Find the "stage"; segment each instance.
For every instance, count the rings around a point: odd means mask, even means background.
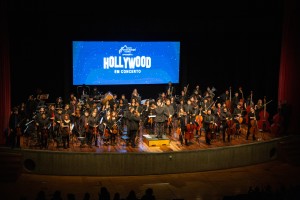
[[[285,137],[275,137],[268,133],[261,133],[257,136],[257,140],[246,140],[245,130],[240,135],[232,138],[230,142],[223,142],[221,136],[212,140],[211,145],[207,145],[203,134],[198,138],[194,138],[192,142],[188,145],[181,145],[176,135],[166,137],[162,143],[153,138],[146,140],[145,134],[142,130],[137,138],[137,147],[133,148],[119,137],[116,145],[108,145],[102,144],[98,147],[94,146],[92,148],[86,147],[81,147],[78,141],[72,143],[69,149],[57,148],[53,143],[49,143],[48,149],[42,149],[33,146],[29,147],[23,147],[19,149],[12,149],[8,147],[1,147],[1,151],[19,156],[23,173],[50,175],[76,175],[99,176],[148,175],[180,173],[196,172],[231,168],[256,164],[270,161],[276,159],[278,154],[278,143],[286,139]],[[151,142],[160,142],[155,145],[151,145]]]

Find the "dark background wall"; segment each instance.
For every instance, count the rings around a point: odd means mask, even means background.
[[[198,83],[203,91],[208,87],[215,87],[217,95],[223,92],[231,86],[234,92],[239,86],[243,87],[244,96],[248,96],[252,90],[254,101],[265,96],[269,100],[274,100],[269,104],[270,112],[275,113],[277,106],[278,82],[280,57],[282,22],[282,0],[264,1],[225,2],[221,4],[200,4],[190,5],[185,4],[161,8],[161,6],[150,4],[146,11],[144,6],[137,8],[112,5],[87,5],[51,4],[40,1],[27,1],[21,2],[14,0],[9,2],[9,23],[11,50],[11,73],[12,105],[16,105],[24,101],[39,88],[50,95],[49,101],[53,102],[56,97],[61,96],[65,98],[71,91],[76,93],[76,87],[72,85],[72,49],[71,45],[73,40],[129,40],[133,41],[142,40],[177,40],[181,41],[180,83],[176,85],[177,94],[188,83],[191,90]],[[164,89],[165,85],[130,85],[126,86],[98,86],[99,90],[103,92],[111,91],[118,94],[125,93],[128,98],[134,87],[138,89],[143,98],[156,98]]]

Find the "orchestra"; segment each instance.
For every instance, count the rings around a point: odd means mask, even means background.
[[[110,91],[103,95],[95,87],[90,96],[85,94],[83,99],[77,98],[74,93],[71,93],[69,99],[65,101],[60,97],[56,98],[54,103],[50,103],[46,106],[31,103],[34,99],[31,94],[27,103],[23,103],[22,109],[26,111],[27,122],[33,121],[36,123],[25,123],[22,134],[25,136],[28,129],[28,124],[36,127],[36,136],[38,139],[37,145],[42,149],[47,149],[51,140],[53,140],[57,148],[62,147],[66,149],[70,148],[71,138],[80,139],[80,148],[86,145],[90,148],[98,147],[102,144],[114,146],[119,144],[119,139],[127,128],[130,133],[130,142],[133,148],[136,146],[135,140],[139,131],[143,131],[143,134],[155,135],[157,139],[168,138],[177,141],[182,145],[188,146],[194,140],[194,136],[204,136],[204,143],[208,145],[212,144],[217,134],[221,136],[223,142],[231,142],[231,136],[240,135],[243,126],[247,132],[246,139],[252,134],[253,140],[257,138],[257,131],[269,131],[269,116],[266,110],[266,102],[260,98],[254,106],[252,93],[245,102],[242,89],[239,86],[231,99],[231,87],[226,88],[218,97],[215,93],[216,89],[208,87],[202,94],[199,84],[189,91],[189,84],[184,85],[180,95],[176,94],[175,87],[170,81],[162,93],[158,93],[156,100],[152,99],[148,99],[142,100],[140,93],[135,88],[132,92],[130,98],[127,99],[125,94],[121,94],[119,99],[117,94],[112,94]],[[25,107],[30,105],[30,109]],[[47,105],[47,101],[43,104]],[[204,135],[200,134],[204,131]]]

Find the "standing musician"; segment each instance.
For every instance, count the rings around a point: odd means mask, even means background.
[[[236,133],[239,133],[241,126],[241,124],[243,121],[242,113],[241,104],[238,103],[234,109],[233,114],[232,114],[234,118],[233,119],[234,124],[235,122],[236,128]]]
[[[231,101],[231,106],[233,109],[232,114],[239,103],[240,101],[239,93],[240,92],[236,91]]]
[[[117,123],[118,119],[117,116],[117,112],[113,111],[111,113],[111,119],[108,126],[110,127],[110,131],[111,135],[110,140],[111,145],[116,145],[116,138],[119,134],[119,128]]]
[[[69,144],[70,140],[71,128],[71,122],[69,114],[64,114],[64,117],[61,123],[61,126],[62,130],[61,128],[62,140],[64,149],[70,148]]]
[[[54,104],[50,104],[49,107],[47,114],[48,118],[49,117],[51,124],[51,126],[49,130],[49,135],[50,139],[54,139],[56,135],[55,133],[56,129],[55,130],[56,125],[55,118],[56,113],[55,106]]]
[[[183,145],[183,141],[185,133],[186,125],[186,114],[184,110],[182,109],[184,108],[180,108],[180,110],[178,112],[178,127],[179,127],[178,131],[181,131],[177,134],[179,134],[179,140],[181,144],[182,145]]]
[[[184,134],[185,140],[185,145],[188,146],[190,146],[188,145],[192,143],[191,142],[194,137],[194,131],[196,128],[196,126],[194,122],[193,121],[189,121],[186,125],[185,130],[185,136]]]
[[[171,80],[170,82],[169,80],[168,85],[166,89],[166,97],[169,98],[173,97],[176,92],[175,93],[174,85],[173,87]]]
[[[173,121],[173,117],[175,113],[175,111],[173,105],[171,105],[171,101],[170,99],[166,99],[166,103],[164,107],[164,113],[166,117],[165,125],[165,129],[167,133],[168,131],[169,136],[172,136]]]
[[[80,123],[80,133],[81,137],[85,137],[86,141],[86,143],[88,143],[87,140],[89,135],[90,138],[89,130],[89,126],[88,122],[89,120],[90,114],[88,110],[85,110],[83,116],[82,114],[79,121]],[[84,145],[85,141],[83,140],[81,140],[81,148]]]
[[[41,150],[43,148],[47,149],[48,148],[48,144],[49,130],[51,126],[51,122],[49,118],[47,117],[46,113],[43,113],[40,119],[38,119],[37,124],[38,130],[38,134],[40,134],[40,141],[41,147],[40,145]]]
[[[14,147],[20,148],[20,140],[21,132],[20,134],[21,129],[20,125],[21,119],[19,113],[19,111],[17,107],[14,107],[13,110],[12,114],[10,116],[9,120],[10,136],[10,140],[11,148],[16,148]]]
[[[92,142],[94,138],[95,144],[94,142],[95,146],[98,146],[98,136],[99,132],[98,128],[99,124],[99,115],[98,117],[97,112],[92,112],[88,119],[88,124],[89,128],[87,136],[87,143],[91,149],[92,147]]]
[[[202,93],[199,85],[196,85],[194,91],[193,89],[193,93],[194,97],[200,101],[202,98]]]
[[[129,112],[126,112],[125,117],[128,119],[127,124],[127,128],[128,134],[130,139],[129,140],[131,144],[131,147],[135,148],[136,146],[135,138],[136,138],[138,130],[139,130],[140,115],[139,114],[133,107],[130,107],[129,110]]]
[[[62,131],[61,124],[63,120],[63,116],[64,116],[62,113],[62,108],[57,108],[56,107],[57,111],[55,115],[55,118],[54,123],[55,121],[54,125],[55,123],[54,131],[55,135],[54,135],[56,143],[57,143],[57,148],[62,141],[61,139],[62,133],[61,133]]]
[[[210,145],[211,143],[212,132],[214,131],[214,128],[216,124],[215,122],[215,118],[213,114],[212,116],[211,109],[209,109],[208,108],[207,113],[204,117],[203,124],[205,131],[205,138],[206,144]]]
[[[203,118],[202,111],[202,107],[200,107],[197,115],[196,116],[194,121],[195,121],[196,128],[196,132],[195,135],[198,136],[198,135],[201,136],[201,129],[203,125]]]
[[[257,129],[258,128],[257,125],[257,118],[256,114],[255,109],[256,108],[252,107],[251,106],[250,111],[248,114],[248,127],[247,131],[246,140],[248,140],[250,133],[251,132],[253,141],[255,141],[256,140],[255,133]],[[255,130],[255,131],[249,131],[251,130]]]
[[[145,121],[146,125],[145,124],[146,129],[149,131],[149,134],[154,134],[155,123],[155,119],[154,121],[156,115],[155,108],[156,108],[155,101],[153,101],[152,103],[151,101],[150,107],[148,112],[149,112],[145,120],[147,121]]]
[[[159,99],[157,101],[157,105],[155,109],[156,117],[155,116],[155,121],[157,133],[157,138],[162,138],[164,133],[164,127],[165,119],[164,110],[165,112],[163,104]]]
[[[184,111],[186,114],[186,120],[187,120],[185,124],[186,124],[190,121],[191,121],[192,114],[194,113],[193,108],[193,104],[192,106],[191,102],[192,104],[191,99],[188,99],[186,104],[184,106]]]
[[[232,119],[232,115],[231,114],[228,110],[227,107],[223,107],[223,109],[220,115],[220,122],[221,120],[220,130],[222,133],[222,138],[224,143],[226,140],[226,132],[227,134],[227,141],[230,142],[230,138],[231,134],[229,133],[228,135],[227,129],[230,128],[232,128],[228,126],[232,123],[230,123]]]
[[[105,144],[108,144],[109,140],[110,141],[112,133],[111,135],[112,118],[110,109],[109,111],[108,109],[103,117],[103,131],[102,138]]]

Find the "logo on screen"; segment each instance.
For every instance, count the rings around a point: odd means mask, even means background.
[[[120,56],[115,56],[103,57],[103,68],[106,69],[115,69],[114,73],[141,73],[141,68],[147,69],[151,68],[151,57],[147,56],[133,56],[132,52],[136,52],[136,48],[129,47],[125,45],[120,48],[118,52],[119,52]],[[117,70],[119,69],[125,69],[123,70]]]
[[[129,56],[134,55],[131,53],[137,50],[135,49],[134,49],[131,47],[127,47],[127,45],[124,45],[124,46],[120,48],[119,53],[120,54],[122,54],[124,56]]]

